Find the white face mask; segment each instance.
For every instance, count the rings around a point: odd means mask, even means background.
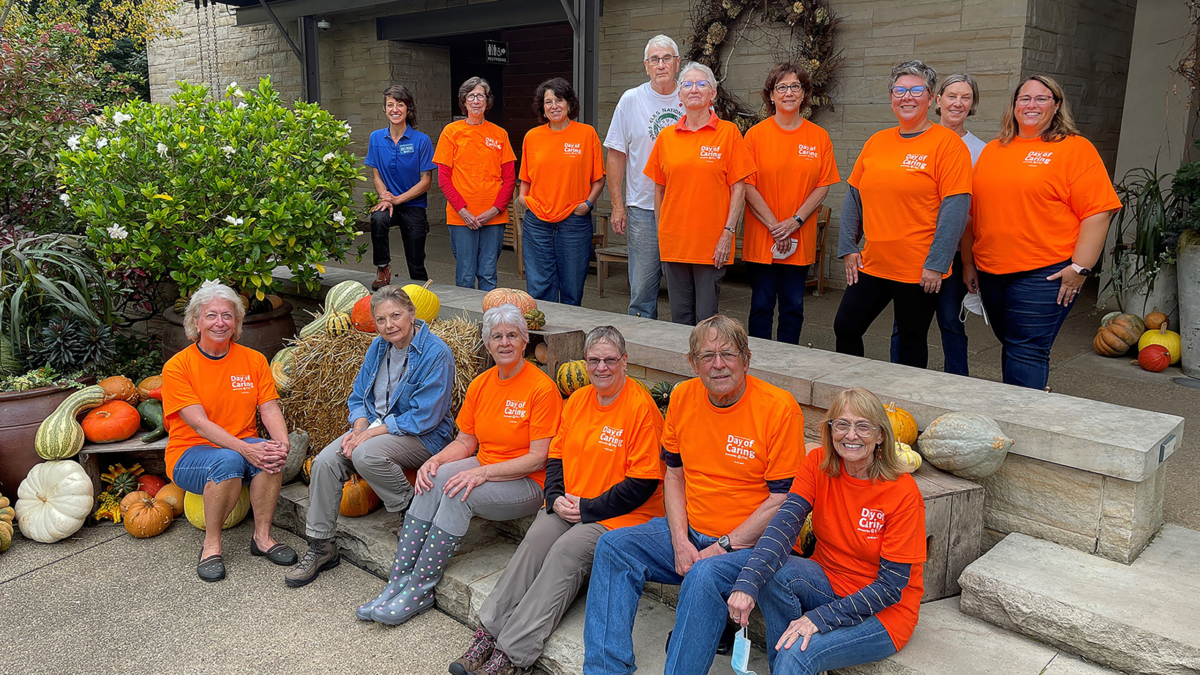
[[[978,293],[969,293],[964,296],[960,313],[960,321],[964,323],[970,314],[982,315],[986,325],[990,325],[981,297]]]
[[[751,644],[747,637],[747,630],[744,626],[736,633],[732,650],[731,665],[736,675],[758,675],[753,671],[748,671]]]

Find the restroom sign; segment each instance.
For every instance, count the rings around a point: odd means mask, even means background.
[[[508,43],[490,40],[485,40],[486,58],[486,63],[504,64],[508,64]]]

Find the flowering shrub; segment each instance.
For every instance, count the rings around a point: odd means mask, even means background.
[[[219,99],[209,99],[207,88],[181,82],[172,106],[138,102],[105,108],[100,123],[71,138],[58,155],[61,198],[87,226],[88,239],[111,271],[140,269],[155,279],[172,278],[187,295],[207,279],[219,279],[262,299],[272,286],[272,269],[287,266],[299,284],[315,290],[326,260],[344,258],[356,230],[352,213],[354,179],[361,179],[354,154],[344,151],[350,142],[348,126],[314,104],[296,103],[294,109],[284,106],[266,78],[255,89],[245,92],[233,82]]]

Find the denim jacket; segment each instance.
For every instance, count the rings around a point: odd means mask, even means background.
[[[425,322],[415,318],[415,334],[408,349],[408,364],[403,384],[392,393],[388,414],[382,419],[390,434],[416,436],[430,452],[436,454],[451,440],[454,432],[454,423],[451,414],[451,395],[455,374],[455,367],[452,352],[445,342],[431,332]],[[355,380],[348,401],[350,424],[362,417],[373,423],[379,416],[375,408],[373,391],[376,375],[391,344],[381,337],[377,337],[370,346]]]

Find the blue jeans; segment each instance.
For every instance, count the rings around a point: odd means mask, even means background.
[[[894,644],[880,621],[873,615],[860,625],[835,629],[827,633],[813,634],[806,650],[801,651],[802,639],[795,641],[792,646],[779,652],[772,662],[772,675],[815,675],[824,671],[881,660],[897,652]],[[808,611],[837,599],[824,571],[814,560],[790,556],[775,576],[760,590],[759,604],[766,620],[768,643],[773,648],[788,625]],[[772,586],[775,592],[766,593]]]
[[[1071,264],[1067,261],[1030,271],[997,275],[979,271],[980,294],[993,331],[1002,344],[1002,361],[1003,381],[1008,384],[1044,390],[1048,382],[1050,353],[1054,341],[1074,302],[1074,297],[1066,308],[1056,303],[1062,281],[1046,279]]]
[[[202,495],[206,485],[210,482],[216,484],[239,477],[243,484],[249,484],[262,470],[252,464],[242,455],[234,450],[203,445],[189,447],[181,456],[174,467],[171,477],[174,483],[189,492]],[[263,443],[265,439],[251,437],[244,439],[247,443]]]
[[[666,672],[676,672],[675,668],[682,668],[684,660],[702,660],[706,651],[707,663],[711,664],[727,614],[723,609],[712,616],[697,616],[687,607],[704,605],[695,589],[706,589],[716,579],[730,578],[724,590],[726,594],[753,550],[747,549],[698,561],[684,578],[676,573],[673,550],[667,520],[663,518],[655,518],[641,525],[613,530],[601,536],[595,550],[586,608],[584,633],[585,649],[583,670],[585,675],[631,674],[635,669],[632,634],[638,603],[646,581],[683,586],[676,614],[675,630],[668,650]],[[717,539],[689,530],[689,538],[699,551],[711,546]]]
[[[449,226],[451,249],[456,261],[455,282],[458,287],[475,288],[478,279],[478,290],[490,291],[497,287],[497,264],[503,242],[505,224],[483,225],[477,230],[473,230],[466,226],[454,225]]]
[[[767,264],[746,262],[746,269],[752,289],[751,305],[748,322],[749,336],[771,340],[775,309],[777,302],[779,307],[779,320],[777,340],[784,343],[798,344],[804,317],[804,300],[809,265],[802,266],[786,264]]]
[[[628,270],[631,298],[628,310],[628,315],[658,319],[658,300],[661,278],[663,274],[659,251],[656,215],[654,211],[631,206],[626,208],[627,218],[626,234],[628,257]]]
[[[969,377],[967,346],[968,342],[964,324],[960,319],[961,306],[968,290],[962,279],[962,268],[961,253],[955,253],[952,275],[943,281],[936,316],[940,332],[944,357],[944,372]],[[899,363],[899,329],[894,321],[891,343],[890,359],[892,363]]]
[[[523,222],[523,257],[526,273],[527,291],[534,299],[580,306],[590,261],[593,227],[591,215],[580,216],[572,214],[560,222],[552,223],[541,220],[530,210],[526,210]]]

